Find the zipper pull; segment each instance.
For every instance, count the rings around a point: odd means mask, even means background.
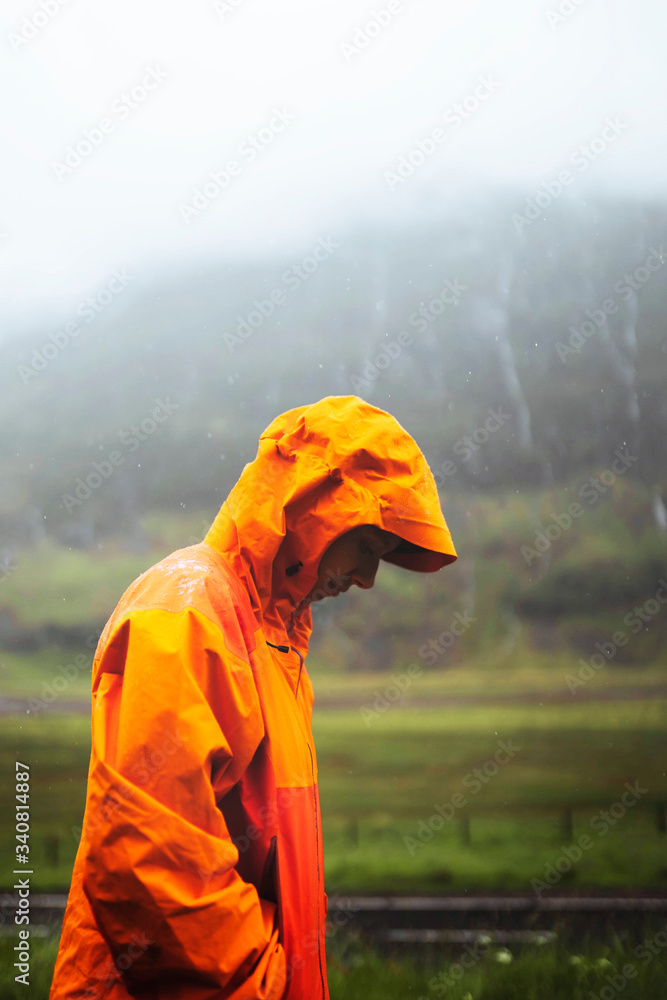
[[[298,693],[301,675],[304,661],[301,653],[296,648],[295,650],[300,661],[299,673],[298,674],[295,695],[295,700],[298,696]],[[284,653],[289,653],[292,647],[285,645],[276,645],[265,640],[266,644]]]

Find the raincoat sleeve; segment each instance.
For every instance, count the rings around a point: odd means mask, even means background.
[[[98,661],[93,686],[93,745],[83,834],[88,844],[82,885],[126,989],[136,996],[278,1000],[285,990],[285,954],[279,941],[274,903],[260,898],[254,886],[244,881],[235,869],[239,856],[216,802],[241,778],[265,733],[251,667],[245,658],[227,650],[221,628],[192,608],[176,612],[157,609],[133,611],[115,628]]]

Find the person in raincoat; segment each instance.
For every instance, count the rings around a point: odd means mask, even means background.
[[[354,396],[337,396],[277,416],[261,436],[256,460],[246,465],[203,542],[176,551],[146,571],[125,592],[100,637],[93,664],[92,746],[85,813],[50,995],[51,1000],[127,1000],[140,997],[161,1000],[328,1000],[325,949],[326,899],[316,758],[311,729],[313,690],[304,662],[312,627],[311,602],[355,586],[371,588],[380,559],[414,571],[433,572],[457,559],[428,464],[413,439],[392,416]]]

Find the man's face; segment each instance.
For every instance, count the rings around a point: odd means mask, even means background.
[[[326,550],[320,561],[318,569],[318,580],[310,592],[302,601],[296,610],[299,612],[305,609],[311,602],[318,601],[327,596],[334,596],[347,590],[354,584],[366,590],[373,586],[380,558],[397,547],[401,541],[401,537],[371,525],[360,525],[336,539]]]

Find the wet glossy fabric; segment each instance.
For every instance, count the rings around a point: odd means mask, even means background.
[[[353,396],[331,398],[281,414],[262,434],[256,460],[246,466],[203,543],[172,553],[137,579],[122,597],[100,638],[93,665],[92,748],[85,813],[50,999],[151,997],[155,1000],[327,1000],[325,941],[326,902],[316,758],[311,729],[313,691],[304,662],[312,627],[310,610],[295,618],[294,608],[315,583],[320,556],[335,538],[359,524],[373,523],[421,547],[389,558],[407,568],[432,572],[456,558],[431,473],[415,443],[391,416]],[[289,577],[284,570],[300,562],[299,572]]]

